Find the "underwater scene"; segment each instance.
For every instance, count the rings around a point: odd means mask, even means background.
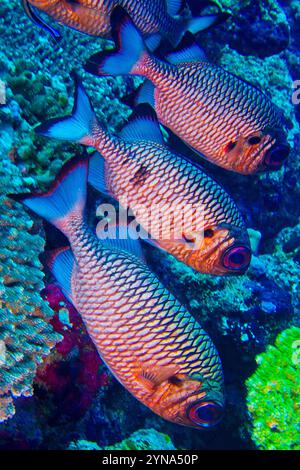
[[[0,0],[0,446],[0,450],[300,450],[300,46],[300,2],[296,0],[48,0]]]

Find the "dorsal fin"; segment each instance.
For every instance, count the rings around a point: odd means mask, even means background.
[[[70,247],[63,247],[49,252],[44,255],[46,263],[52,273],[59,284],[64,294],[70,302],[73,302],[72,295],[72,291],[71,282],[74,272],[77,268],[74,256]]]
[[[156,114],[153,108],[149,104],[143,103],[139,104],[130,117],[128,122],[122,130],[120,134],[120,137],[125,140],[130,142],[134,141],[145,140],[159,143],[164,145],[164,140]]]
[[[144,103],[148,104],[155,109],[155,98],[154,94],[155,90],[155,86],[153,84],[150,80],[145,80],[145,82],[138,88],[135,99],[136,105]]]
[[[166,2],[167,10],[170,16],[174,16],[178,14],[180,11],[183,5],[183,0],[166,0]]]
[[[192,33],[187,32],[181,42],[177,50],[166,56],[166,60],[174,65],[179,65],[183,63],[199,62],[207,60],[204,52],[197,43]]]
[[[90,157],[89,162],[88,183],[94,187],[95,189],[103,194],[111,195],[107,188],[105,172],[105,161],[101,154],[96,152]]]

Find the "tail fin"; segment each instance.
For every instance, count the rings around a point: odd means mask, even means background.
[[[35,131],[40,135],[65,141],[78,142],[87,145],[93,145],[93,136],[95,132],[99,133],[99,130],[102,129],[98,121],[88,96],[81,82],[77,76],[73,74],[75,85],[75,93],[74,104],[71,116],[66,116],[58,118],[52,119],[36,127]]]
[[[196,17],[195,15],[184,19],[178,17],[174,18],[175,22],[174,26],[169,33],[166,34],[166,36],[171,43],[173,47],[177,47],[186,32],[189,32],[196,35],[200,32],[205,31],[222,23],[228,19],[230,15],[227,13],[222,12],[219,7],[218,13],[209,14],[203,15],[199,11]]]
[[[43,194],[35,194],[29,195],[27,194],[14,196],[14,199],[21,202],[34,212],[48,221],[59,229],[69,238],[70,222],[75,219],[78,221],[83,219],[84,212],[86,201],[87,181],[88,171],[88,161],[75,158],[65,164],[48,192]]]
[[[107,52],[101,52],[93,55],[86,63],[84,67],[86,71],[95,75],[116,75],[139,74],[134,72],[135,67],[138,63],[140,59],[147,50],[146,46],[141,34],[137,29],[131,19],[122,7],[116,7],[113,11],[111,18],[111,25],[113,33],[113,37],[117,46],[116,50]]]

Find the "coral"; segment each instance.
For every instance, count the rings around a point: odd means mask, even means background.
[[[290,38],[290,30],[288,21],[285,12],[277,0],[259,0],[255,1],[247,0],[219,0],[218,2],[224,9],[232,12],[232,19],[227,22],[223,30],[226,37],[231,48],[236,50],[243,55],[258,55],[261,57],[267,57],[281,52],[288,46]]]
[[[80,316],[72,304],[66,300],[61,291],[56,285],[50,284],[43,290],[42,295],[48,302],[50,306],[56,313],[51,319],[51,323],[55,331],[62,335],[63,339],[57,346],[55,351],[38,369],[34,384],[47,390],[48,394],[53,394],[53,399],[57,405],[56,413],[65,416],[69,414],[72,418],[81,416],[87,410],[98,390],[108,388],[110,380],[110,375],[106,367],[101,360],[98,353],[86,331],[85,327]]]
[[[72,442],[69,447],[70,450],[177,450],[174,446],[170,437],[157,431],[154,429],[142,429],[135,432],[128,438],[116,444],[102,448],[95,443],[82,440],[76,442]]]
[[[44,248],[44,240],[38,234],[34,234],[33,223],[22,208],[4,195],[9,191],[19,191],[22,187],[22,182],[18,169],[7,159],[2,156],[0,163],[0,203],[1,207],[0,228],[1,232],[0,243],[0,422],[14,415],[14,399],[21,396],[30,396],[33,392],[32,384],[36,372],[37,366],[61,338],[53,329],[49,323],[52,312],[46,303],[41,298],[39,294],[43,287],[43,274],[38,257]]]
[[[131,112],[129,108],[120,102],[120,98],[132,90],[135,83],[140,83],[140,79],[121,77],[99,79],[83,72],[82,64],[92,53],[108,46],[109,42],[82,35],[65,28],[62,41],[56,44],[36,26],[28,19],[18,0],[1,2],[0,30],[1,42],[13,45],[0,51],[0,79],[6,84],[6,106],[0,110],[0,136],[5,129],[4,150],[13,151],[15,161],[25,174],[34,177],[42,190],[53,179],[64,162],[76,154],[83,155],[84,149],[77,145],[52,141],[36,136],[32,127],[45,119],[69,112],[71,104],[70,99],[74,94],[74,83],[69,74],[75,69],[83,76],[85,85],[93,101],[98,116],[112,131],[120,127]]]
[[[247,384],[248,393],[247,398],[247,405],[253,421],[253,429],[252,438],[258,448],[268,450],[300,450],[300,328],[292,327],[282,332],[277,338],[274,346],[268,346],[266,352],[257,357],[258,367],[253,376],[248,379]]]

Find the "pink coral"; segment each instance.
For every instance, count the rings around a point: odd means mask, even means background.
[[[70,302],[66,299],[58,286],[51,284],[46,287],[42,293],[43,298],[46,299],[51,307],[56,313],[51,320],[54,330],[62,335],[63,339],[57,346],[55,354],[39,368],[36,379],[36,383],[41,386],[46,387],[48,391],[60,396],[64,396],[64,400],[72,407],[72,401],[76,399],[76,408],[81,415],[89,406],[93,398],[99,389],[108,387],[110,380],[110,376],[99,355],[87,333],[85,327],[79,314]]]

